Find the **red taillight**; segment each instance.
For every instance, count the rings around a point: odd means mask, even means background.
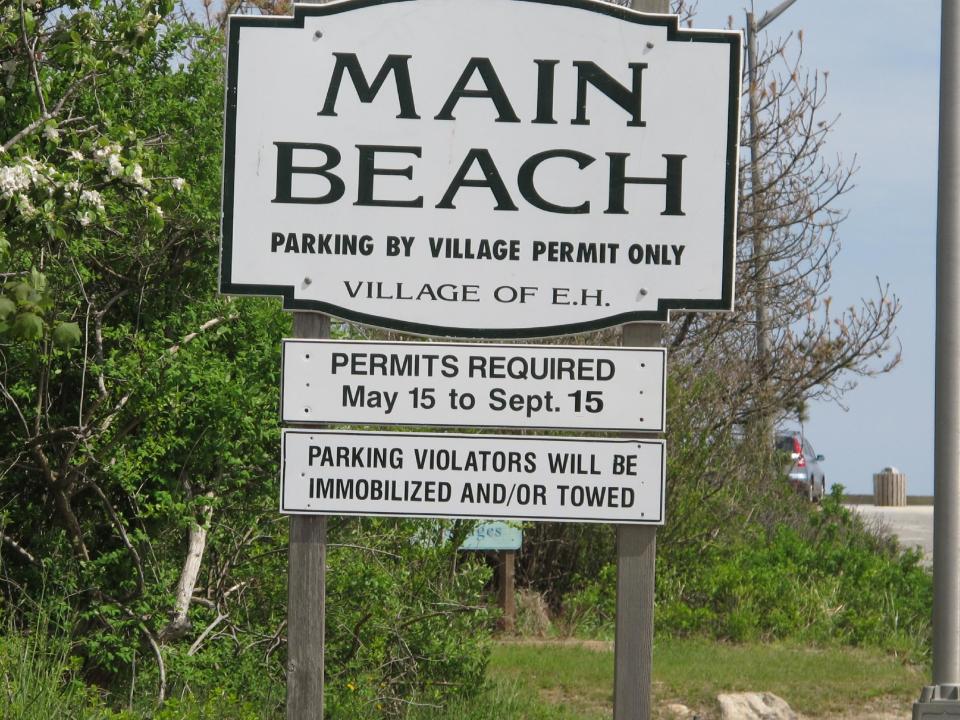
[[[794,436],[793,439],[793,452],[796,456],[795,462],[795,466],[802,468],[806,466],[805,458],[804,458],[802,450],[802,444],[798,437]]]

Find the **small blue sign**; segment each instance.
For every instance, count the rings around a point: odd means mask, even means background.
[[[492,521],[478,524],[460,547],[461,550],[519,550],[522,543],[522,531],[519,524]]]

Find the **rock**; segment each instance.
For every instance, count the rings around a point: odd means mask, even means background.
[[[693,711],[685,705],[678,703],[673,703],[666,705],[665,709],[672,720],[684,720],[693,717]]]
[[[748,692],[742,693],[719,694],[717,698],[721,709],[721,720],[800,720],[800,716],[792,710],[783,699],[771,693],[765,692]]]

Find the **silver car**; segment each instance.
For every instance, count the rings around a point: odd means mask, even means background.
[[[820,463],[824,461],[824,456],[816,453],[806,438],[801,433],[786,433],[777,435],[776,440],[776,450],[789,454],[790,464],[787,468],[788,481],[800,492],[804,494],[811,502],[819,502],[826,494],[825,474]]]

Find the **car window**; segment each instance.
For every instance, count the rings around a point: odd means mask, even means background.
[[[811,445],[805,439],[803,443],[804,455],[810,458],[814,458],[816,455]]]
[[[781,451],[788,452],[793,452],[793,440],[792,436],[779,436],[776,441],[776,449]]]

